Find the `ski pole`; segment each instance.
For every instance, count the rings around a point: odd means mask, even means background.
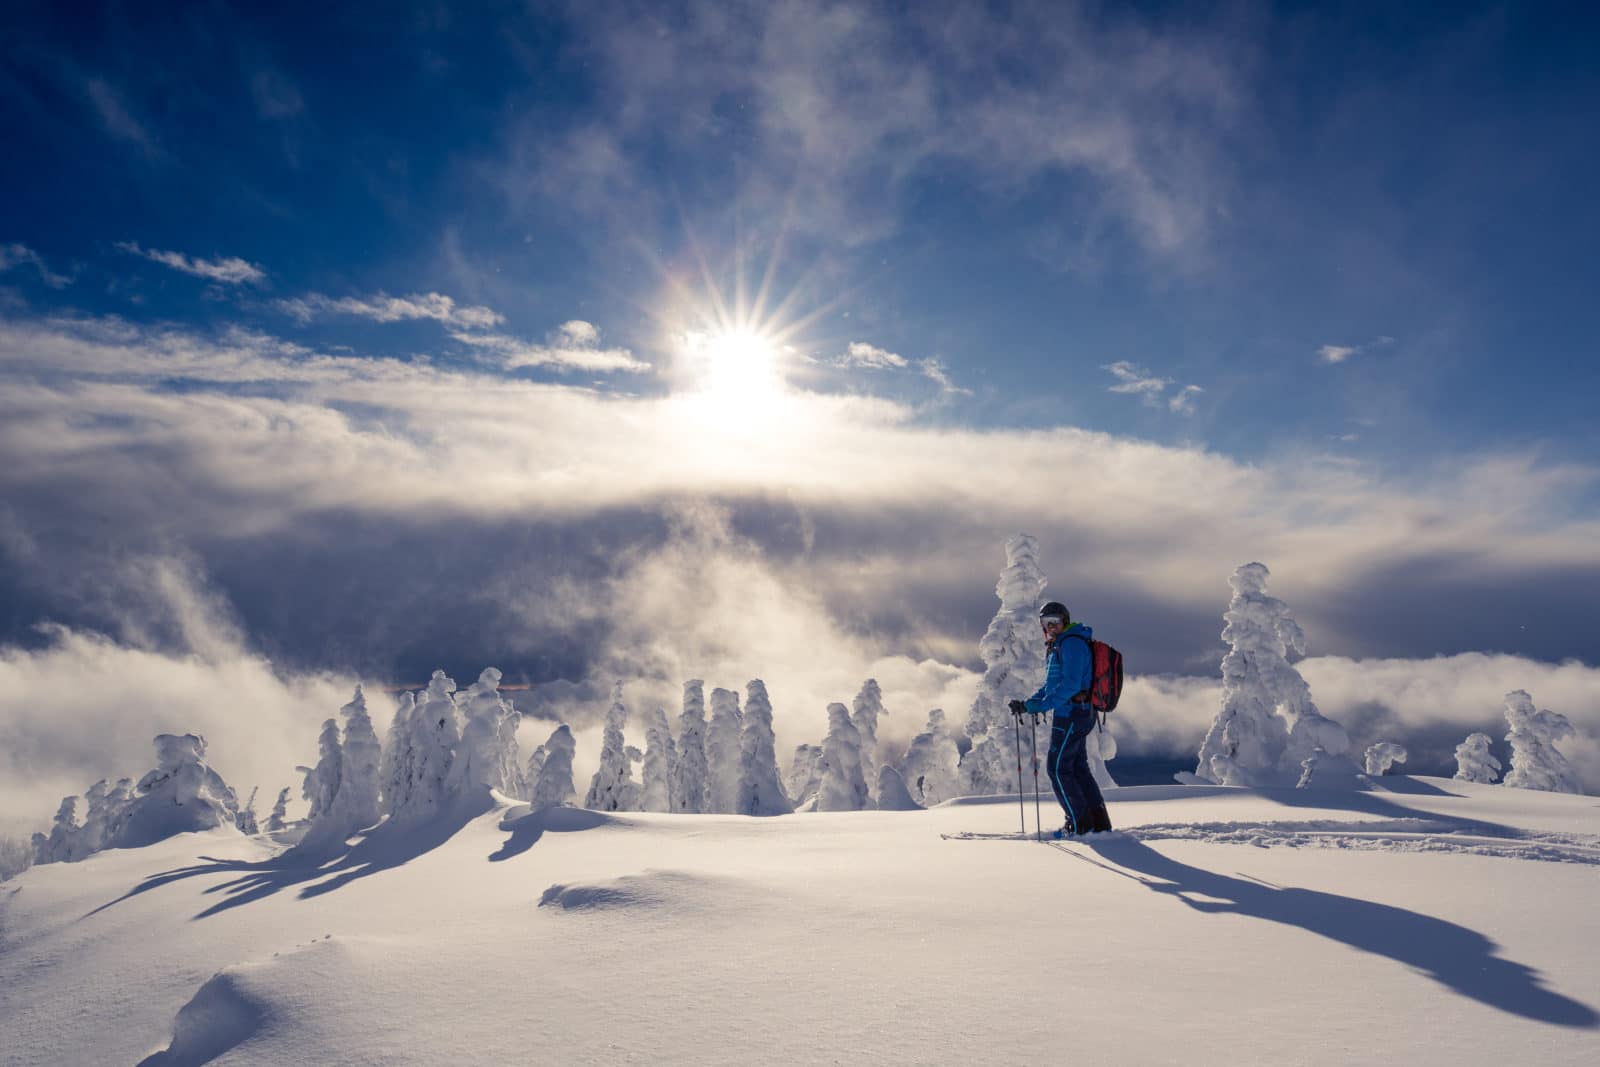
[[[1015,728],[1014,733],[1014,739],[1016,743],[1018,780],[1019,780],[1019,810],[1020,832],[1025,838],[1025,809],[1023,795],[1023,784],[1022,759],[1020,745],[1020,726],[1021,714],[1013,710]]]
[[[1039,763],[1037,755],[1037,736],[1038,713],[1030,714],[1030,750],[1032,757],[1036,807],[1036,840],[1042,841],[1042,831],[1040,809],[1040,797],[1038,775]]]

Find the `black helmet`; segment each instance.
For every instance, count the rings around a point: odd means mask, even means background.
[[[1047,618],[1056,617],[1060,619],[1063,627],[1070,625],[1071,619],[1069,611],[1061,602],[1051,601],[1041,607],[1039,614],[1041,621]]]

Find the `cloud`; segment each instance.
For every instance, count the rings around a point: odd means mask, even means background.
[[[600,348],[598,328],[583,320],[572,320],[562,324],[543,345],[500,334],[452,332],[451,336],[457,341],[495,354],[505,369],[544,366],[602,372],[621,371],[639,373],[650,371],[650,365],[637,359],[625,348]]]
[[[486,172],[514,204],[533,208],[551,198],[635,229],[664,206],[652,188],[650,162],[664,155],[692,160],[706,172],[699,185],[717,205],[733,195],[791,228],[865,243],[899,227],[904,191],[928,165],[942,165],[986,195],[1011,198],[1048,183],[1070,182],[1093,206],[1073,214],[1076,243],[1092,244],[1114,229],[1150,255],[1172,263],[1203,258],[1206,237],[1233,197],[1231,149],[1254,125],[1251,36],[1225,17],[1169,30],[1132,14],[1082,13],[1053,6],[950,11],[786,2],[741,5],[735,18],[724,3],[701,0],[665,13],[647,4],[574,9],[575,49],[591,72],[600,120],[553,133],[543,116],[515,119],[501,157]],[[737,169],[714,165],[720,159],[737,160]]]
[[[432,320],[463,329],[487,329],[501,324],[505,317],[487,307],[458,305],[451,297],[434,292],[395,298],[381,292],[370,296],[334,298],[318,293],[276,301],[276,307],[302,323],[329,315],[350,315],[381,323],[415,320]]]
[[[0,273],[25,264],[34,268],[43,283],[50,288],[61,289],[71,285],[72,278],[52,272],[41,255],[24,245],[13,243],[0,246]]]
[[[103,128],[114,138],[132,143],[142,149],[146,155],[153,158],[162,155],[161,150],[155,139],[129,109],[122,97],[111,85],[101,78],[90,78],[86,85],[86,90]]]
[[[212,260],[193,259],[179,252],[144,249],[134,242],[119,242],[115,245],[119,250],[145,258],[186,274],[224,284],[263,283],[267,276],[263,269],[239,257],[224,257]]]
[[[850,342],[844,361],[847,366],[855,366],[873,369],[905,369],[910,362],[904,357],[864,342]]]
[[[1108,392],[1138,396],[1146,406],[1158,407],[1167,388],[1175,383],[1173,379],[1157,376],[1125,359],[1101,367],[1118,379],[1117,384],[1107,387]],[[1177,414],[1192,415],[1195,411],[1195,397],[1204,391],[1202,387],[1193,384],[1183,386],[1179,391],[1166,399],[1167,410]]]
[[[1199,394],[1204,392],[1203,388],[1196,385],[1185,385],[1177,394],[1167,399],[1169,410],[1175,413],[1187,415],[1194,414],[1195,410],[1194,398]]]
[[[940,387],[941,395],[945,396],[964,395],[972,395],[971,390],[956,385],[949,376],[946,368],[940,360],[933,358],[918,360],[918,367],[923,375]]]
[[[1318,356],[1323,362],[1331,364],[1338,364],[1346,361],[1352,356],[1360,353],[1362,348],[1354,346],[1323,345],[1318,350]]]

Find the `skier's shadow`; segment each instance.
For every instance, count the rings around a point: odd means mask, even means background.
[[[1484,935],[1445,920],[1390,905],[1304,888],[1281,888],[1265,883],[1227,876],[1179,862],[1133,838],[1087,842],[1096,854],[1132,873],[1150,890],[1171,895],[1200,912],[1237,914],[1298,927],[1374,955],[1385,956],[1483,1004],[1536,1021],[1577,1028],[1596,1028],[1600,1020],[1594,1008],[1549,989],[1536,970],[1496,955],[1497,945]]]

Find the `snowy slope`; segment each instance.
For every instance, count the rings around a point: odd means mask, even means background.
[[[387,839],[382,831],[323,868],[285,866],[267,841],[214,832],[37,868],[0,887],[0,1061],[14,1064],[151,1063],[1044,1063],[1600,1063],[1600,967],[1592,915],[1600,884],[1600,801],[1438,779],[1388,778],[1372,793],[1137,786],[1109,793],[1113,817],[1131,833],[1058,847],[1005,839],[944,840],[941,833],[1015,834],[1016,798],[952,802],[930,811],[805,814],[773,818],[599,813],[565,809],[541,817],[511,805]]]

